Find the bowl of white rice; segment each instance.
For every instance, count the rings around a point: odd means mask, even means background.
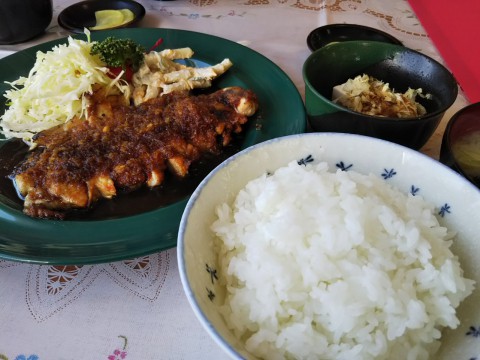
[[[480,314],[475,310],[480,301],[480,191],[464,178],[440,163],[414,150],[382,140],[359,135],[332,133],[309,133],[278,138],[251,147],[228,159],[209,174],[191,196],[181,220],[177,252],[181,281],[193,311],[206,330],[232,359],[463,359],[467,360],[480,358]]]

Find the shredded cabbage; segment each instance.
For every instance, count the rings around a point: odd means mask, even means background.
[[[45,53],[39,51],[36,55],[36,62],[27,77],[21,77],[15,81],[8,83],[13,87],[3,95],[8,99],[8,108],[0,118],[0,131],[7,139],[12,137],[21,138],[30,143],[34,135],[39,132],[57,125],[63,124],[76,116],[80,117],[84,115],[87,106],[86,93],[92,93],[94,83],[110,88],[115,87],[125,94],[129,90],[128,86],[120,82],[120,75],[114,79],[110,78],[107,74],[109,70],[99,58],[90,54],[92,43],[87,32],[87,41],[68,38],[68,44],[62,44]]]

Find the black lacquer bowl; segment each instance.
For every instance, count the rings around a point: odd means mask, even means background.
[[[373,41],[349,41],[329,45],[313,52],[307,59],[303,67],[303,75],[305,83],[305,103],[310,126],[314,132],[337,132],[359,134],[378,138],[394,142],[415,149],[421,148],[436,130],[445,112],[454,102],[458,93],[458,85],[450,71],[437,61],[419,52],[402,46]],[[332,100],[332,88],[362,74],[372,76],[386,83],[397,92],[403,93],[409,88],[416,89],[421,88],[424,94],[430,94],[432,99],[416,98],[425,108],[426,114],[418,117],[405,119],[389,117],[372,116],[350,110]]]
[[[340,23],[341,24],[331,24],[319,27],[310,32],[307,38],[307,44],[310,50],[314,51],[326,45],[338,42],[362,40],[367,41],[379,41],[398,45],[402,45],[401,41],[389,34],[380,30],[370,27],[361,25]]]
[[[53,15],[52,0],[0,0],[0,45],[7,44],[11,44],[23,42],[31,39],[43,33],[50,23]]]
[[[460,110],[453,115],[449,121],[444,132],[441,146],[440,161],[459,173],[480,188],[480,103],[474,103]]]

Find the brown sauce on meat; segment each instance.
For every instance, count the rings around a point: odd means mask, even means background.
[[[221,162],[241,149],[242,137],[238,136],[235,140],[219,154],[203,156],[199,161],[193,163],[189,170],[189,174],[184,178],[179,178],[168,172],[162,185],[152,188],[145,187],[128,193],[120,193],[114,198],[109,200],[103,199],[95,203],[92,207],[85,210],[77,210],[69,212],[65,220],[101,220],[112,219],[135,215],[164,207],[188,198],[203,179]],[[12,180],[9,176],[12,172],[15,166],[21,162],[27,154],[29,148],[20,140],[13,139],[0,146],[0,201],[6,205],[21,211],[23,207],[23,201],[19,196]]]

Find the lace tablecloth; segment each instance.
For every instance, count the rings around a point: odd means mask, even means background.
[[[0,360],[105,359],[111,360],[126,359],[222,359],[226,356],[201,327],[184,296],[177,269],[176,250],[173,249],[136,259],[106,264],[78,266],[50,266],[0,261]],[[306,38],[310,31],[322,25],[342,22],[363,24],[381,29],[400,39],[404,45],[443,61],[406,1],[360,0],[186,0],[166,1],[140,0],[148,13],[138,26],[185,29],[216,35],[241,43],[261,53],[279,65],[291,78],[303,97],[304,87],[301,71],[303,62],[310,53],[306,44]],[[35,44],[67,35],[55,22],[60,11],[75,1],[67,0],[54,0],[54,19],[44,35],[27,43],[0,47],[0,57]],[[438,130],[422,151],[438,159],[441,139],[446,122],[454,112],[468,103],[461,92],[458,99],[446,115]]]

